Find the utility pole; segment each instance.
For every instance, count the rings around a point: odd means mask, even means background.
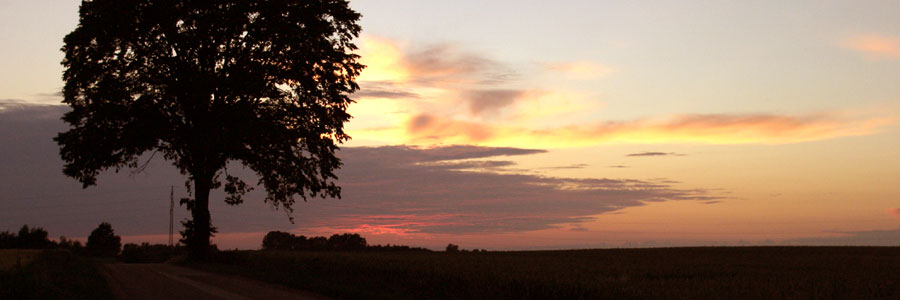
[[[174,229],[173,223],[174,201],[174,186],[171,186],[170,193],[170,215],[169,234],[169,238],[168,242],[169,246],[173,246],[173,227]]]

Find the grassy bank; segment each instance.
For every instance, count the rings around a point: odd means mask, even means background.
[[[0,270],[0,299],[113,299],[105,280],[89,260],[65,250],[3,250],[0,254],[0,259],[6,267]]]
[[[213,264],[194,266],[214,271],[234,273],[343,299],[635,299],[900,299],[900,248],[874,247],[735,247],[731,248],[678,248],[466,253],[420,252],[293,252],[239,251],[223,252]]]

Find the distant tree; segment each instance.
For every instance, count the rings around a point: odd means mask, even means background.
[[[42,228],[36,227],[29,228],[27,225],[23,225],[19,231],[16,240],[17,248],[26,249],[40,249],[53,248],[53,243],[48,238],[48,232]]]
[[[71,248],[74,244],[75,241],[70,240],[68,239],[64,236],[60,236],[58,244],[59,249],[60,248]]]
[[[114,257],[118,255],[121,247],[121,238],[115,235],[113,230],[111,224],[104,222],[91,232],[86,245],[86,250],[89,256],[104,257]]]
[[[328,239],[324,237],[318,236],[316,237],[312,237],[307,240],[307,243],[305,243],[305,247],[302,249],[309,250],[317,250],[319,251],[328,249]]]
[[[289,233],[278,231],[271,231],[264,236],[262,244],[262,250],[290,250],[294,249],[295,240],[295,236]]]
[[[332,235],[328,240],[329,248],[337,250],[362,250],[366,248],[367,244],[366,239],[357,234],[345,233],[341,235],[336,234]]]
[[[62,117],[72,128],[56,137],[65,166],[64,173],[80,181],[85,188],[95,184],[99,173],[107,169],[142,168],[139,157],[146,152],[159,153],[189,178],[186,184],[192,191],[189,245],[191,258],[204,259],[209,248],[211,221],[208,207],[210,190],[224,186],[226,203],[233,205],[243,202],[242,196],[253,188],[227,172],[228,162],[239,162],[255,171],[268,194],[265,201],[290,213],[296,197],[340,197],[340,189],[334,182],[341,161],[334,155],[339,143],[349,139],[342,126],[350,117],[346,110],[351,101],[349,94],[359,89],[355,79],[362,69],[353,39],[358,36],[360,14],[350,9],[346,0],[262,1],[225,0],[211,1],[82,0],[79,26],[64,38],[64,101],[73,109]]]
[[[446,248],[446,252],[459,252],[459,246],[451,243],[449,244],[448,244]]]
[[[70,251],[75,254],[81,255],[85,253],[82,245],[80,241],[67,239],[65,236],[60,236],[58,246],[58,248],[62,249],[66,249]]]
[[[312,246],[310,241],[306,236],[302,235],[294,237],[293,242],[290,249],[295,250],[310,250]]]
[[[3,231],[1,232],[0,233],[0,249],[6,249],[17,248],[16,234],[7,231]]]

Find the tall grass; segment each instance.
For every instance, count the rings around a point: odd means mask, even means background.
[[[14,268],[29,264],[32,261],[39,256],[42,250],[30,249],[0,249],[0,272],[8,271]]]
[[[0,272],[0,299],[95,299],[100,300],[113,298],[108,288],[107,283],[90,261],[65,250],[43,250],[29,262]]]
[[[732,248],[688,248],[456,253],[399,252],[395,253],[363,252],[311,252],[237,251],[223,252],[214,264],[197,265],[205,269],[238,274],[344,299],[900,299],[900,248],[876,247],[736,247]]]

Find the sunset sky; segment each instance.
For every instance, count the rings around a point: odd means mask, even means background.
[[[240,208],[213,201],[212,218],[220,233],[212,241],[227,248],[257,248],[265,231],[281,230],[309,236],[358,231],[372,242],[440,248],[450,242],[465,248],[534,249],[703,245],[833,244],[900,245],[900,3],[896,1],[623,1],[427,1],[357,0],[350,5],[363,14],[359,53],[367,67],[358,80],[361,88],[349,110],[354,117],[346,126],[352,138],[337,155],[345,161],[338,183],[343,186],[343,199],[316,199],[296,205],[293,225],[283,212],[270,209],[257,191]],[[170,185],[178,198],[186,196],[183,176],[158,157],[144,174],[112,173],[100,177],[99,186],[83,190],[74,179],[64,177],[53,136],[67,128],[58,118],[68,108],[60,105],[62,38],[78,24],[78,0],[0,0],[0,230],[16,230],[23,224],[45,227],[52,236],[84,237],[102,221],[109,221],[126,242],[166,242]],[[176,207],[176,222],[188,215],[183,207]]]

